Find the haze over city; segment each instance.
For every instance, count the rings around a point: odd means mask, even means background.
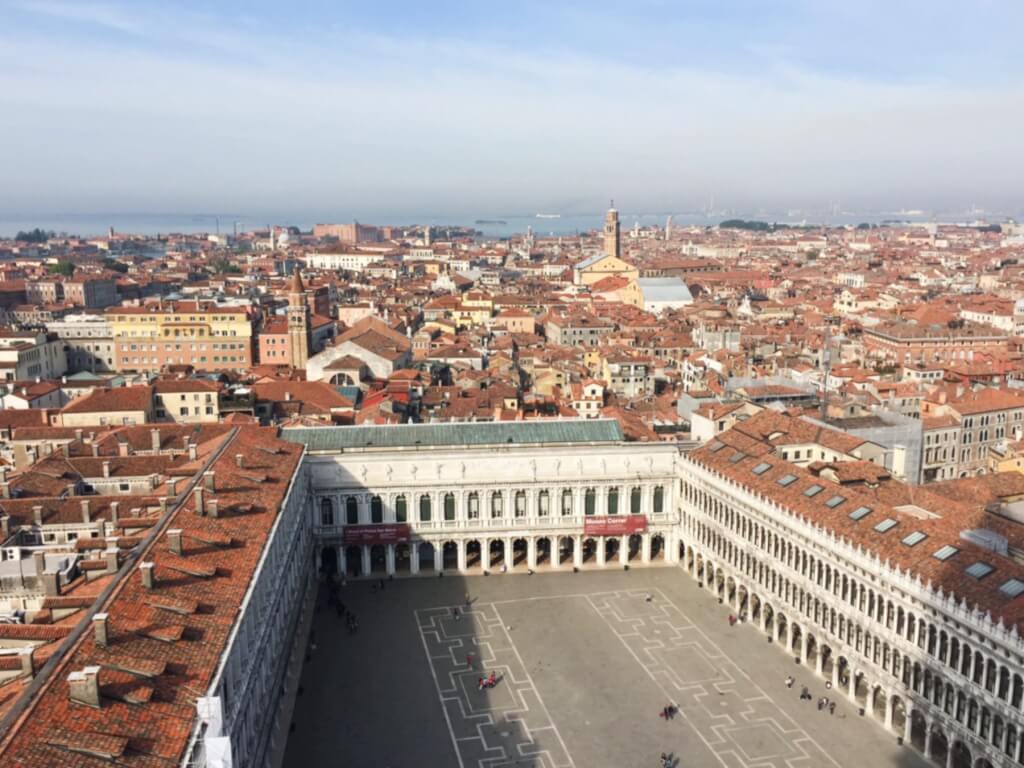
[[[1024,16],[1020,3],[743,2],[533,3],[504,5],[441,2],[372,4],[181,3],[17,0],[0,4],[0,97],[6,150],[0,214],[231,211],[296,215],[315,210],[376,219],[602,210],[611,194],[632,211],[734,210],[877,211],[901,210],[1019,212],[1019,127],[1024,119],[1018,35]]]

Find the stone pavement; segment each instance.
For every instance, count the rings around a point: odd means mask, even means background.
[[[726,609],[677,569],[656,568],[614,572],[403,580],[388,583],[384,593],[373,593],[365,582],[343,589],[345,604],[359,615],[360,631],[350,635],[332,610],[322,609],[314,624],[314,650],[304,672],[304,694],[299,699],[285,763],[288,768],[321,765],[397,768],[448,766],[463,768],[619,768],[656,766],[662,750],[676,754],[680,767],[791,768],[924,768],[926,761],[842,700],[833,717],[798,699],[799,685],[808,685],[815,697],[827,694],[823,683],[749,625],[728,626]],[[478,690],[478,677],[493,670],[500,679],[495,689]],[[668,723],[657,715],[672,700],[681,712]],[[462,604],[467,589],[475,600],[467,613]],[[799,679],[792,690],[782,684],[788,673]]]

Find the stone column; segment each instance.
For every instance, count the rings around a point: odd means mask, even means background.
[[[395,545],[389,543],[386,547],[386,572],[389,576],[395,574],[396,570]]]
[[[337,545],[337,557],[340,573],[342,577],[347,576],[347,566],[345,550],[346,548],[342,545]]]
[[[372,564],[371,559],[371,548],[368,544],[361,547],[361,575],[366,576],[371,574],[371,568]]]
[[[443,560],[443,542],[437,542],[433,542],[434,550],[434,569],[438,572],[442,572],[444,563]]]
[[[904,740],[907,745],[911,744],[913,719],[912,716],[914,711],[912,707],[905,706]]]
[[[619,564],[624,566],[628,564],[629,552],[629,537],[627,536],[620,537],[619,552]]]
[[[946,766],[946,768],[953,768],[953,735],[949,734],[947,737]]]
[[[645,533],[641,535],[642,539],[641,559],[644,564],[648,564],[651,562],[652,534],[648,533]]]
[[[893,698],[891,694],[887,694],[886,700],[885,721],[885,726],[887,730],[892,730],[893,728],[894,707],[893,702]]]
[[[577,535],[573,537],[574,542],[573,555],[573,563],[574,567],[579,568],[583,566],[583,535]]]
[[[837,693],[840,692],[839,683],[839,670],[838,657],[833,656],[832,683],[832,687]],[[820,653],[819,656],[820,659]]]
[[[801,663],[806,664],[808,653],[808,634],[805,626],[805,628],[801,635],[800,656]]]
[[[466,550],[468,545],[466,541],[457,541],[457,566],[460,573],[465,573],[467,569],[467,554]]]
[[[926,721],[926,732],[924,750],[924,755],[927,759],[931,759],[932,755],[932,730],[930,722]]]
[[[486,538],[480,538],[480,547],[481,557],[480,559],[483,570],[488,571],[490,570],[490,539]]]
[[[535,537],[529,537],[527,540],[528,551],[527,552],[527,567],[531,570],[535,570],[537,566],[537,542]]]
[[[848,689],[847,694],[850,701],[856,704],[856,673],[851,667],[848,682]]]
[[[410,573],[414,575],[418,574],[420,570],[419,553],[419,542],[415,541],[410,541]]]
[[[514,557],[513,549],[514,537],[506,537],[504,540],[504,563],[508,571],[511,571],[514,567],[515,558]]]
[[[677,535],[674,531],[664,536],[665,558],[667,563],[674,564],[679,562],[679,544]]]
[[[597,560],[597,565],[602,567],[606,564],[605,543],[605,537],[600,536],[596,538],[597,546],[596,558]]]

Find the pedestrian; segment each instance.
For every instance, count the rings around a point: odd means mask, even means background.
[[[459,609],[456,605],[452,610],[453,616],[456,620],[460,620],[460,618],[461,618]]]
[[[653,601],[653,595],[649,592],[648,591],[645,595],[645,602],[649,603]]]
[[[667,708],[668,714],[668,719],[674,719],[675,713],[676,715],[677,707],[672,703],[670,703]]]
[[[482,691],[485,685],[485,679],[484,677],[480,677],[479,679],[478,677],[478,690]]]
[[[487,681],[488,687],[494,688],[496,684],[496,673],[492,671],[489,676]]]
[[[830,680],[827,680],[825,684],[826,689],[830,689],[832,688],[832,684]]]
[[[736,623],[736,616],[731,614],[730,614],[728,618],[728,619],[730,626],[734,626]]]
[[[668,715],[668,707],[666,706],[667,707],[663,707],[662,711],[659,713],[659,717],[663,718],[666,722],[667,722],[669,718]]]
[[[471,597],[469,592],[466,592],[464,598],[465,602],[465,606],[467,609],[471,607]]]
[[[836,706],[834,701],[829,703],[829,711],[830,715],[834,715],[835,707]]]
[[[382,577],[379,581],[378,586],[381,591],[384,591],[385,587],[385,583]]]
[[[473,666],[474,655],[472,653],[468,653],[466,656],[466,662],[468,667],[472,668]]]
[[[794,683],[794,679],[791,675],[786,678],[786,687],[788,688],[792,688]]]
[[[803,700],[810,698],[809,692],[807,687],[805,685],[802,689],[800,698]]]
[[[817,707],[818,711],[821,711],[823,707],[823,700],[819,698],[818,702],[817,703]]]

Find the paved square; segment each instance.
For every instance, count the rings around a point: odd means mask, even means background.
[[[361,768],[642,768],[655,765],[661,751],[673,751],[683,765],[734,768],[844,768],[857,766],[922,768],[928,764],[871,719],[858,717],[849,702],[840,702],[833,718],[798,698],[799,685],[807,684],[815,695],[825,694],[824,683],[803,667],[796,667],[797,687],[787,690],[782,679],[794,671],[791,657],[765,640],[753,625],[728,625],[727,610],[680,571],[668,567],[619,571],[389,581],[384,592],[371,591],[369,583],[352,583],[341,591],[344,604],[358,615],[360,630],[351,634],[322,594],[285,761],[285,767],[357,765]],[[679,715],[667,722],[657,715],[670,700],[679,707]],[[479,690],[478,679],[494,671],[499,682],[494,688]],[[470,609],[462,605],[466,591],[475,598]]]

